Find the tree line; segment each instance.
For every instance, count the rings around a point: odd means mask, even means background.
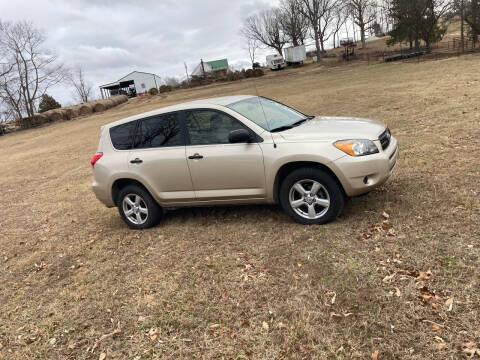
[[[338,44],[340,34],[354,34],[359,31],[362,48],[366,48],[366,37],[370,31],[377,35],[390,34],[389,44],[407,42],[411,47],[418,46],[422,43],[427,47],[441,39],[445,33],[448,22],[454,18],[460,18],[462,43],[467,36],[476,44],[480,33],[480,0],[281,0],[279,6],[265,9],[246,18],[240,32],[244,39],[252,63],[254,62],[256,51],[262,47],[270,48],[282,55],[283,48],[287,45],[296,46],[306,44],[306,41],[314,41],[317,59],[321,59],[328,40],[333,39],[333,48]]]
[[[11,22],[0,22],[0,120],[6,121],[24,117],[33,118],[34,114],[50,106],[58,107],[58,103],[47,95],[47,91],[59,83],[67,83],[73,90],[73,96],[77,102],[87,102],[93,98],[93,87],[85,78],[82,68],[69,69],[60,62],[57,56],[43,46],[46,39],[44,32],[37,28],[30,22],[25,21]]]

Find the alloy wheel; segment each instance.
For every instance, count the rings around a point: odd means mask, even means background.
[[[143,198],[137,194],[128,194],[123,198],[122,205],[122,209],[126,218],[131,222],[136,225],[141,225],[145,223],[148,217],[148,209],[146,204]]]
[[[292,209],[300,216],[306,219],[318,219],[325,215],[330,207],[330,197],[328,191],[322,184],[317,181],[309,179],[305,179],[298,181],[290,188],[289,197],[289,202]]]

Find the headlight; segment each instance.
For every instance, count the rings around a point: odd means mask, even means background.
[[[352,156],[362,156],[372,154],[380,152],[377,147],[372,140],[368,140],[360,139],[358,140],[343,140],[335,142],[334,145],[335,147]]]

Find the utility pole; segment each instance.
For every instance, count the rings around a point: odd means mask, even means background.
[[[187,79],[187,83],[189,83],[190,82],[188,72],[187,66],[185,61],[184,63],[185,68]]]
[[[205,78],[205,71],[203,59],[201,59],[201,66],[202,70],[203,78]]]

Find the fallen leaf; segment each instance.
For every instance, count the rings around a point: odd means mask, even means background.
[[[434,323],[431,324],[432,331],[437,332],[437,333],[441,332],[441,328],[438,324]]]
[[[340,314],[338,314],[334,312],[331,312],[330,315],[330,320],[335,319],[341,319],[344,317]]]
[[[385,276],[382,281],[382,282],[387,283],[391,283],[393,278],[394,278],[395,274],[394,272],[392,275]]]
[[[262,324],[263,329],[268,330],[269,328],[269,327],[268,323],[264,321]]]
[[[447,299],[445,303],[446,307],[447,305],[447,310],[448,312],[452,311],[453,307],[453,303],[454,299],[453,297],[448,299]]]
[[[398,287],[394,288],[396,289],[396,292],[395,293],[397,297],[401,297],[402,295],[402,294],[399,288]]]
[[[105,360],[106,358],[106,353],[101,353],[99,357],[99,360]]]
[[[152,341],[154,341],[158,338],[159,330],[156,328],[151,328],[148,333],[149,336]]]
[[[442,338],[438,336],[435,336],[434,338],[437,342],[441,343],[445,343],[445,340]]]
[[[331,300],[331,304],[334,304],[336,300],[336,294],[335,292]]]
[[[371,358],[372,360],[376,360],[378,359],[379,351],[378,349],[376,350],[373,352],[372,351]]]
[[[396,236],[396,231],[392,228],[390,228],[387,232],[387,236],[392,236],[392,237]]]
[[[382,214],[382,215],[385,219],[389,219],[390,217],[390,215],[384,211]]]
[[[342,344],[342,346],[336,350],[336,353],[344,352],[344,348]]]
[[[51,345],[55,345],[56,341],[56,338],[53,338],[49,340],[49,344]]]
[[[382,227],[386,230],[386,229],[390,229],[391,227],[391,225],[388,220],[384,220],[382,223]]]
[[[429,269],[427,272],[419,272],[419,274],[417,278],[417,280],[426,280],[430,279],[433,274],[432,273]]]

